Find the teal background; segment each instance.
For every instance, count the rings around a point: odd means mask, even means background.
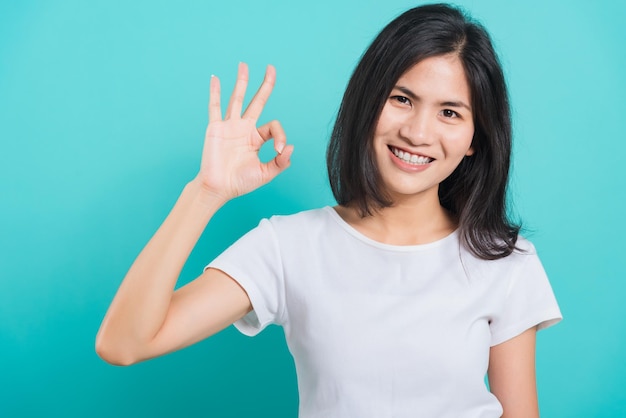
[[[206,341],[176,353],[127,368],[113,367],[100,360],[94,352],[94,337],[106,309],[131,262],[167,214],[185,183],[196,174],[202,145],[210,74],[219,75],[226,95],[232,88],[238,61],[249,62],[253,86],[257,86],[268,62],[278,67],[277,86],[261,120],[280,119],[295,150],[292,167],[270,185],[228,204],[213,220],[183,271],[181,284],[194,278],[216,254],[266,216],[333,204],[325,176],[324,149],[345,84],[359,56],[377,32],[400,12],[419,3],[404,0],[364,1],[319,0],[305,3],[285,1],[75,1],[2,1],[0,11],[0,416],[121,417],[129,416],[295,417],[297,410],[297,390],[293,365],[279,327],[271,327],[252,340],[231,328]],[[512,191],[516,207],[541,255],[565,317],[561,324],[538,335],[538,384],[543,417],[626,417],[626,272],[624,250],[625,177],[624,172],[626,94],[626,2],[469,0],[460,2],[488,27],[500,52],[510,85],[516,137]]]

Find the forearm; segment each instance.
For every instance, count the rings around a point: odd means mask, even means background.
[[[139,255],[127,273],[103,321],[97,337],[97,351],[101,354],[113,358],[120,357],[118,363],[126,363],[136,356],[134,352],[149,344],[161,328],[167,315],[176,282],[187,259],[213,214],[222,206],[224,202],[203,191],[200,183],[195,180],[187,184],[169,215]]]

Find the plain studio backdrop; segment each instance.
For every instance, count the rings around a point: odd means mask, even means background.
[[[326,181],[324,154],[331,127],[350,73],[367,45],[388,21],[419,2],[399,0],[377,1],[146,1],[2,1],[0,11],[0,416],[125,417],[147,416],[294,417],[297,411],[296,376],[280,327],[271,327],[252,340],[229,328],[213,338],[176,353],[127,368],[109,366],[95,355],[94,338],[104,313],[130,264],[170,210],[185,183],[197,173],[205,128],[210,74],[221,77],[225,99],[231,92],[239,60],[250,64],[251,88],[256,89],[267,63],[277,66],[277,85],[260,122],[280,119],[295,150],[291,168],[271,184],[224,207],[209,226],[182,273],[180,284],[192,280],[213,257],[263,218],[334,203]],[[626,94],[626,2],[469,0],[458,2],[488,27],[500,55],[510,88],[514,121],[513,212],[525,222],[526,234],[537,246],[565,318],[562,323],[538,335],[538,386],[543,417],[626,417],[626,255],[624,219],[626,186],[624,170]]]

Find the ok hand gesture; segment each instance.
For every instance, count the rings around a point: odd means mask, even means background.
[[[267,183],[290,165],[290,158],[293,151],[293,145],[286,145],[286,138],[283,128],[277,120],[257,128],[256,123],[273,89],[276,74],[273,66],[268,66],[264,80],[243,114],[242,110],[244,98],[248,82],[248,66],[240,62],[236,82],[224,119],[222,116],[220,98],[220,83],[218,77],[212,76],[210,84],[209,115],[209,122],[206,132],[200,171],[197,178],[206,190],[225,201],[249,192]],[[258,153],[262,145],[269,139],[273,139],[276,156],[271,161],[264,163],[260,161]]]

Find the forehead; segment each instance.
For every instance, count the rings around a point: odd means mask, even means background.
[[[453,54],[425,58],[414,65],[401,75],[396,84],[398,86],[404,87],[409,89],[419,96],[431,96],[439,98],[465,100],[470,101],[470,88],[463,65],[459,57]]]

